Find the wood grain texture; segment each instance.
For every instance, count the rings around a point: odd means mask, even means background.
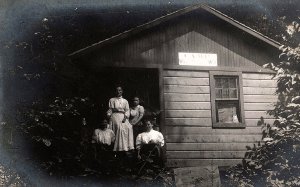
[[[229,134],[227,135],[236,134],[244,135],[251,134],[261,134],[261,128],[259,127],[249,127],[245,129],[213,129],[210,127],[195,127],[187,126],[189,127],[181,126],[166,126],[166,131],[167,135],[191,135],[195,134],[204,135],[216,135]]]
[[[180,101],[184,102],[188,101],[201,102],[209,102],[210,100],[210,95],[208,94],[186,94],[170,93],[164,93],[164,100],[167,101]]]
[[[262,117],[265,119],[273,119],[274,117],[275,116],[271,116],[266,113],[266,111],[245,111],[245,119],[256,119]]]
[[[194,93],[209,94],[210,92],[210,87],[208,86],[191,86],[175,85],[165,85],[164,88],[164,92],[167,93]]]
[[[265,111],[269,110],[274,109],[274,107],[272,103],[244,103],[244,110],[247,111]]]
[[[269,88],[253,87],[243,87],[243,94],[246,95],[275,95],[276,88]]]
[[[127,60],[126,64],[138,63],[143,65],[150,64],[178,65],[178,52],[212,53],[218,54],[218,67],[240,67],[257,69],[257,73],[263,68],[256,63],[264,64],[271,61],[272,54],[265,50],[261,50],[265,47],[264,43],[249,42],[248,34],[242,34],[241,30],[233,28],[229,29],[226,27],[213,16],[208,18],[202,15],[190,16],[185,16],[162,25],[134,37],[130,37],[118,42],[95,55],[94,59],[104,59],[97,64],[103,64],[102,61],[107,61],[107,64],[118,65],[119,62],[125,59]],[[189,68],[194,72],[193,67],[186,67],[183,68]],[[106,51],[112,51],[109,53]]]
[[[209,73],[208,72],[194,71],[182,71],[178,70],[180,71],[170,70],[166,70],[163,72],[163,76],[166,77],[186,77],[203,78],[207,78],[209,77]]]
[[[254,126],[252,127],[257,126],[259,125],[257,125],[259,120],[261,119],[259,118],[256,119],[245,119],[246,125],[249,126]],[[274,119],[264,119],[264,122],[270,124],[274,124],[272,123],[276,120]]]
[[[205,86],[209,85],[209,78],[196,78],[180,77],[164,77],[164,85],[189,85],[200,86],[207,85]]]
[[[241,159],[244,157],[245,153],[245,151],[167,151],[167,158],[170,159],[200,159],[204,158],[213,159],[224,159],[228,158],[233,159]]]
[[[184,126],[197,126],[210,127],[212,126],[212,122],[211,118],[166,118],[165,121],[165,125]]]
[[[253,73],[261,74],[270,73],[274,73],[274,71],[268,69],[264,69],[264,68],[260,66],[256,67],[239,67],[221,66],[190,66],[174,65],[164,64],[163,67],[164,70],[182,70],[189,71],[193,70],[198,71],[217,71],[234,72]],[[144,67],[137,62],[136,63],[127,65],[127,67],[137,67],[139,68]],[[151,65],[152,64],[147,64],[146,67],[149,65]]]
[[[209,110],[165,110],[165,117],[172,118],[202,118],[202,117],[206,118],[211,117],[211,111]]]
[[[243,79],[243,86],[246,87],[254,87],[269,88],[276,88],[277,84],[278,83],[274,80],[255,80]]]
[[[250,73],[243,73],[242,78],[243,76],[243,79],[258,80],[271,80],[271,79],[275,81],[276,81],[276,79],[272,79],[273,75],[271,74],[266,74]]]
[[[233,134],[231,135],[192,135],[188,136],[184,135],[165,135],[167,142],[180,143],[178,142],[187,143],[219,143],[217,142],[228,143],[247,142],[251,142],[260,141],[262,136],[261,134],[257,135],[242,135],[244,136],[238,135]]]
[[[242,159],[167,159],[167,161],[166,165],[169,167],[183,167],[202,166],[206,166],[210,165],[215,166],[213,165],[224,166],[232,166],[242,162]]]
[[[188,109],[193,110],[205,110],[205,109],[209,110],[211,109],[211,105],[210,102],[165,102],[165,108],[166,110],[171,109],[171,110],[174,109],[180,109],[184,110]]]
[[[244,103],[275,103],[277,100],[277,96],[275,95],[244,95]]]
[[[167,150],[171,151],[173,150],[174,151],[178,150],[179,151],[243,151],[247,150],[246,146],[254,147],[253,146],[253,144],[257,144],[256,145],[258,144],[254,142],[252,143],[168,143],[167,146]]]
[[[269,58],[259,58],[256,56],[263,56],[261,50],[257,49],[247,42],[243,37],[239,37],[236,32],[229,31],[220,26],[217,29],[216,25],[209,23],[205,20],[201,20],[201,16],[197,16],[195,23],[195,18],[185,18],[188,20],[181,19],[165,28],[143,34],[143,37],[139,37],[126,41],[124,48],[126,51],[125,59],[131,57],[138,56],[142,51],[143,60],[147,62],[159,62],[171,64],[178,64],[178,52],[191,52],[214,53],[218,54],[218,66],[247,67],[253,67],[262,68],[253,62],[258,58],[262,63],[266,63],[270,61]],[[135,45],[131,45],[131,43],[140,43]],[[138,46],[140,47],[130,47],[132,46]],[[249,51],[253,51],[250,55]]]

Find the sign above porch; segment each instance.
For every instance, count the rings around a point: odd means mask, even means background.
[[[179,61],[179,65],[200,66],[217,66],[217,54],[205,53],[192,53],[180,52],[178,53]]]

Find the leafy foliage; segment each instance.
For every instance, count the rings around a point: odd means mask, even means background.
[[[278,101],[275,105],[274,110],[268,112],[276,117],[275,123],[271,125],[264,122],[263,118],[257,123],[262,126],[263,135],[262,139],[263,145],[249,147],[241,164],[229,169],[227,172],[228,179],[227,184],[231,186],[300,186],[300,107],[300,44],[295,47],[287,47],[283,46],[279,49],[283,52],[279,55],[280,61],[265,65],[276,72],[277,86]],[[298,23],[294,22],[288,26],[288,35],[285,37],[291,39],[291,46],[295,44],[293,38],[299,38],[300,31]]]
[[[0,164],[0,186],[10,186],[19,187],[30,186],[31,184],[30,185],[29,181],[24,180],[24,177],[15,171],[8,167],[6,167]]]
[[[37,147],[40,154],[44,155],[43,159],[45,168],[52,169],[50,167],[66,172],[70,169],[73,171],[82,171],[93,153],[91,150],[91,140],[92,134],[91,130],[95,128],[93,122],[97,122],[96,115],[97,113],[94,104],[87,98],[81,98],[77,97],[65,99],[57,97],[47,104],[43,101],[35,102],[30,106],[26,106],[27,110],[23,109],[19,111],[25,112],[23,118],[24,122],[19,127],[33,139]]]

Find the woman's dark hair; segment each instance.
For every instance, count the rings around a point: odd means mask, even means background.
[[[108,122],[106,119],[103,119],[103,121],[102,119],[98,125],[98,128],[103,129],[107,128]]]
[[[139,100],[139,104],[143,106],[144,104],[144,100],[141,99],[141,97],[135,95],[132,100],[134,100],[134,98],[138,98]]]
[[[123,86],[120,84],[116,84],[114,87],[115,89],[119,87],[122,88],[123,91]]]
[[[150,121],[152,124],[154,120],[155,119],[151,116],[146,115],[145,117],[144,115],[142,120],[144,124],[148,121]]]

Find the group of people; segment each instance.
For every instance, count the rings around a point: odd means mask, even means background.
[[[133,106],[129,107],[128,101],[122,97],[123,93],[123,90],[121,86],[116,86],[116,96],[109,100],[109,108],[107,112],[107,119],[102,120],[101,124],[99,129],[95,129],[93,137],[94,142],[101,145],[104,149],[108,150],[112,150],[116,153],[133,152],[136,148],[137,158],[141,160],[141,152],[143,151],[143,147],[148,147],[145,145],[155,145],[159,156],[160,152],[160,148],[165,144],[163,135],[159,132],[153,129],[153,124],[150,118],[144,116],[145,111],[143,106],[141,106],[138,97],[134,97],[133,102]]]

